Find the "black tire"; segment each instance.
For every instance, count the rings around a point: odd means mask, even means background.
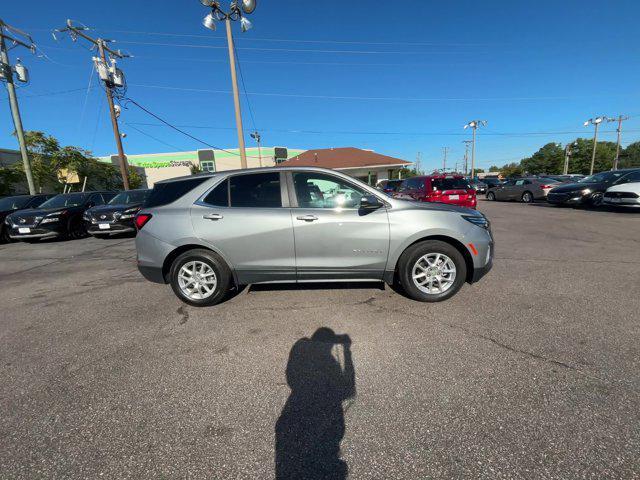
[[[403,289],[407,296],[415,300],[425,302],[437,302],[445,300],[451,297],[457,293],[465,282],[467,274],[467,268],[463,255],[457,248],[450,244],[439,240],[427,240],[413,245],[407,248],[400,258],[398,264],[398,278]],[[441,293],[428,293],[421,290],[416,286],[412,278],[412,270],[416,262],[423,256],[432,253],[439,253],[448,256],[453,262],[456,268],[456,276],[452,285],[445,291]]]
[[[493,192],[488,192],[486,196],[487,200],[491,201],[495,201],[496,200],[495,193]]]
[[[529,191],[524,191],[521,197],[522,202],[525,203],[533,203],[534,199],[533,194]]]
[[[66,237],[69,239],[79,239],[87,237],[88,233],[84,221],[80,218],[71,218],[68,224]]]
[[[0,243],[10,243],[13,241],[10,237],[9,234],[8,227],[3,224],[0,224]]]
[[[591,196],[589,200],[589,206],[594,207],[599,207],[603,205],[603,200],[604,194],[601,192],[596,192],[591,195]]]
[[[229,290],[232,283],[231,278],[231,272],[228,266],[220,257],[210,250],[202,249],[194,249],[183,253],[174,260],[171,266],[169,277],[172,288],[177,297],[184,302],[192,306],[202,307],[215,305],[226,299]],[[178,278],[178,274],[183,265],[193,261],[203,262],[211,268],[215,274],[217,282],[214,292],[206,298],[202,299],[197,299],[189,298],[182,290],[179,284]]]

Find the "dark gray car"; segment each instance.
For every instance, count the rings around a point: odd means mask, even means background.
[[[179,299],[196,306],[210,305],[223,301],[231,287],[256,283],[338,281],[385,281],[390,284],[399,283],[409,297],[423,301],[441,301],[454,295],[464,283],[476,281],[492,267],[493,243],[488,220],[478,211],[444,204],[413,202],[389,198],[377,190],[344,174],[319,168],[283,168],[273,167],[193,176],[157,183],[147,202],[135,219],[139,231],[136,241],[138,268],[147,279],[160,283],[170,283]]]
[[[489,190],[486,197],[488,200],[519,201],[526,203],[531,203],[537,200],[545,200],[549,191],[561,183],[556,180],[549,178],[541,178],[534,177],[530,178],[525,178],[511,179]]]

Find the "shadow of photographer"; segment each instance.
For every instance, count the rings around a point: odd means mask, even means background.
[[[355,374],[350,347],[352,342],[348,335],[336,335],[331,329],[323,327],[318,329],[310,338],[304,337],[298,340],[291,349],[286,370],[286,379],[292,391],[275,426],[275,471],[277,479],[345,479],[348,474],[347,464],[340,457],[340,444],[345,432],[343,402],[355,396]],[[343,366],[336,356],[341,349],[343,353]]]

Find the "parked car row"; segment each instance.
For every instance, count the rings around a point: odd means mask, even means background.
[[[475,209],[477,206],[477,199],[476,190],[467,179],[461,175],[429,175],[412,177],[402,180],[388,180],[383,183],[378,184],[378,188],[391,197],[396,199],[417,201],[421,202],[442,203],[450,204]]]
[[[150,190],[134,190],[122,192],[98,191],[68,193],[55,195],[19,195],[0,199],[2,238],[6,241],[14,240],[31,242],[53,238],[67,238],[74,239],[84,237],[88,234],[99,236],[135,231],[134,217],[144,202]]]
[[[510,179],[490,187],[485,197],[489,200],[518,201],[529,203],[539,200],[545,200],[551,204],[561,206],[589,206],[596,207],[604,204],[620,206],[640,207],[640,169],[636,168],[619,170],[602,172],[587,177],[577,176],[544,176]]]

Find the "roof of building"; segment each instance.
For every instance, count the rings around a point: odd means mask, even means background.
[[[412,164],[410,162],[389,156],[380,154],[369,150],[365,150],[353,147],[321,149],[308,150],[280,164],[282,166],[307,166],[320,167],[332,169],[344,169],[389,166],[402,166]]]

